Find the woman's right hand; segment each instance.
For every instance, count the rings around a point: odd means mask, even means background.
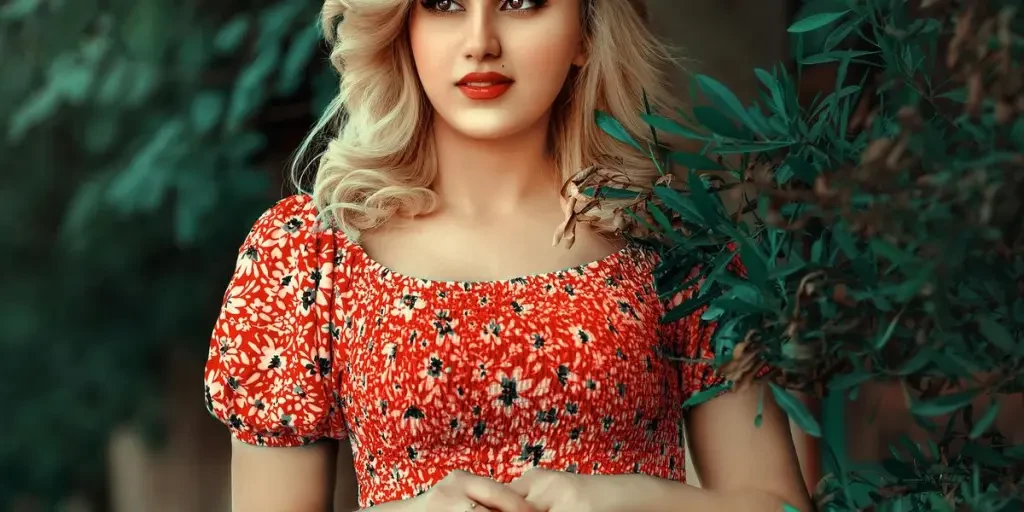
[[[405,502],[402,508],[402,512],[538,512],[521,497],[505,485],[488,478],[463,471],[453,471],[426,492]]]

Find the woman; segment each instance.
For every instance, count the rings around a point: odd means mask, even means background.
[[[354,501],[367,511],[485,511],[518,512],[780,510],[783,502],[808,510],[785,416],[773,403],[766,404],[762,427],[753,427],[757,390],[723,395],[686,413],[687,430],[703,488],[685,486],[680,404],[691,394],[719,382],[709,364],[678,364],[666,355],[708,356],[710,327],[696,315],[664,326],[659,321],[666,308],[654,291],[651,273],[657,256],[616,236],[613,204],[601,207],[598,222],[578,229],[570,248],[551,246],[551,232],[566,217],[559,191],[566,177],[591,164],[624,169],[636,183],[651,183],[657,173],[648,158],[602,133],[592,120],[595,108],[612,113],[641,141],[646,131],[636,114],[645,92],[655,109],[670,111],[659,68],[670,60],[645,27],[641,0],[327,0],[323,20],[341,80],[339,96],[308,142],[328,136],[311,195],[292,196],[271,207],[257,222],[244,243],[213,334],[206,374],[207,405],[229,427],[233,436],[232,485],[235,511],[306,511],[327,510],[336,486],[341,503]]]

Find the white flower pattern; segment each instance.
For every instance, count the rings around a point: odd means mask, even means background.
[[[243,244],[211,338],[204,382],[207,408],[240,442],[268,446],[299,446],[322,438],[351,439],[362,507],[412,497],[457,468],[508,482],[533,466],[583,473],[641,473],[684,481],[684,448],[679,434],[680,404],[691,394],[722,381],[709,364],[676,363],[664,354],[710,358],[708,338],[714,325],[698,322],[702,310],[665,326],[659,322],[670,302],[661,302],[653,285],[654,253],[636,245],[579,268],[500,281],[473,283],[427,281],[395,273],[371,259],[360,247],[335,231],[313,229],[318,212],[307,195],[286,198],[260,216]],[[693,292],[689,289],[671,299],[675,304]]]

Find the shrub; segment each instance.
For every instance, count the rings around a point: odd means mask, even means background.
[[[182,372],[172,366],[192,362],[201,369],[207,338],[235,253],[248,224],[281,192],[274,170],[282,159],[268,139],[276,111],[291,107],[282,101],[312,84],[330,93],[335,81],[318,42],[316,2],[277,0],[214,2],[153,0],[108,2],[15,0],[0,3],[0,58],[5,70],[0,86],[0,153],[4,186],[0,188],[0,250],[5,256],[0,312],[4,328],[0,369],[7,383],[0,390],[6,410],[0,454],[0,509],[18,494],[35,494],[44,508],[76,490],[105,489],[106,440],[115,427],[132,421],[148,424],[154,439],[172,411],[163,402],[168,374]],[[299,137],[321,105],[299,105]]]
[[[796,390],[816,396],[857,394],[858,386],[869,381],[899,382],[916,422],[933,435],[924,447],[905,438],[878,467],[852,468],[837,460],[815,493],[822,510],[1019,510],[1024,503],[1024,445],[1012,445],[993,425],[1006,396],[1024,391],[1024,296],[1024,233],[1020,200],[1024,186],[1024,96],[1021,90],[1024,41],[1018,1],[828,0],[832,11],[818,2],[788,30],[796,37],[799,73],[809,65],[833,65],[837,70],[834,90],[801,104],[795,80],[784,67],[754,70],[762,86],[756,102],[746,106],[725,86],[707,75],[693,78],[696,104],[682,125],[648,110],[644,117],[652,129],[703,143],[700,153],[668,152],[663,147],[641,148],[666,167],[673,162],[687,169],[682,179],[666,174],[652,188],[626,183],[612,170],[590,171],[575,178],[581,206],[603,197],[634,198],[627,212],[640,236],[654,236],[664,257],[657,281],[664,295],[693,283],[682,281],[686,270],[700,264],[705,281],[699,294],[669,316],[685,315],[706,306],[703,318],[720,322],[714,341],[717,366],[733,386],[743,387],[767,363],[766,388],[807,434],[821,436],[821,425],[790,392]],[[640,148],[617,121],[598,112],[598,123],[613,137]],[[736,212],[727,210],[721,196],[728,191],[742,197]],[[747,272],[741,277],[725,265],[738,256]],[[689,405],[708,399],[713,391],[695,396]]]

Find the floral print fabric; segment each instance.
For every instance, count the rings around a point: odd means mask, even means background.
[[[395,273],[370,259],[361,248],[336,231],[317,229],[317,212],[309,196],[298,195],[279,202],[260,217],[243,243],[211,339],[205,375],[206,405],[212,415],[227,425],[234,437],[244,443],[281,447],[304,445],[323,438],[349,439],[353,450],[362,507],[418,495],[456,468],[508,482],[533,466],[583,473],[639,473],[685,481],[680,406],[689,395],[721,381],[708,363],[679,363],[666,356],[709,357],[710,326],[699,323],[700,312],[670,325],[659,323],[665,309],[652,284],[656,255],[633,245],[598,261],[572,269],[500,281],[473,283],[423,280]]]

